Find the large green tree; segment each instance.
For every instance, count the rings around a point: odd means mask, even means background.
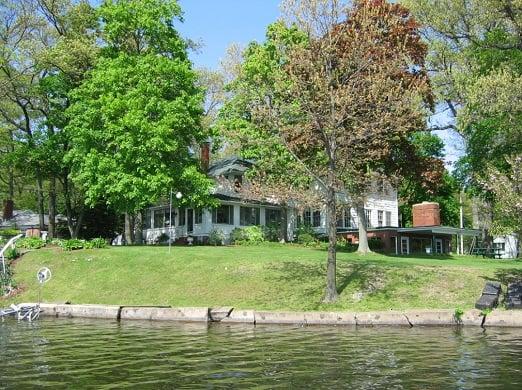
[[[13,172],[22,172],[25,178],[24,193],[32,193],[35,186],[31,184],[32,179],[36,181],[37,206],[40,216],[40,227],[43,228],[44,202],[44,189],[48,189],[49,237],[55,236],[55,217],[59,203],[64,203],[70,232],[74,237],[80,224],[81,216],[73,215],[71,204],[73,198],[66,165],[62,160],[68,142],[62,131],[65,123],[63,113],[68,104],[67,92],[79,84],[86,70],[92,66],[97,52],[95,43],[97,22],[93,10],[86,1],[74,2],[70,0],[23,0],[19,1],[6,1],[0,4],[0,12],[5,22],[0,28],[1,45],[0,60],[0,81],[2,88],[0,94],[0,113],[7,132],[10,136],[12,146],[9,151],[7,177],[12,177]],[[9,178],[8,196],[13,197],[13,180]],[[63,196],[62,201],[57,200],[59,190]],[[28,203],[22,202],[22,207]]]
[[[208,135],[201,125],[203,93],[196,85],[197,76],[187,56],[187,45],[173,26],[174,21],[181,18],[181,10],[176,0],[106,0],[98,10],[103,26],[102,36],[104,43],[101,57],[82,84],[71,93],[72,104],[67,111],[69,122],[66,128],[73,144],[66,158],[72,163],[72,175],[75,181],[84,191],[87,203],[91,205],[103,200],[115,211],[132,215],[164,195],[172,187],[184,192],[185,200],[197,206],[208,200],[211,183],[199,169],[190,152],[190,147],[206,139]],[[133,234],[127,232],[129,242]]]
[[[443,128],[450,128],[457,131],[463,138],[466,148],[465,154],[457,164],[457,173],[463,184],[474,194],[480,196],[493,203],[493,210],[502,210],[494,204],[500,200],[486,183],[495,179],[490,176],[492,170],[510,178],[510,163],[522,150],[522,3],[518,0],[402,0],[424,26],[424,36],[429,46],[428,67],[432,70],[431,79],[440,107],[448,112],[450,120]],[[504,219],[500,214],[497,223]]]
[[[407,165],[401,181],[399,187],[399,208],[404,226],[410,226],[412,219],[412,205],[425,201],[439,202],[441,214],[441,223],[446,226],[458,226],[459,220],[459,186],[457,181],[446,169],[443,162],[444,152],[444,144],[441,138],[429,132],[417,132],[410,137],[408,148],[411,152],[406,156],[411,163]]]

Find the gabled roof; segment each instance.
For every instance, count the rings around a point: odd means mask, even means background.
[[[215,162],[209,167],[208,174],[214,177],[232,174],[236,173],[238,174],[242,174],[252,166],[253,162],[250,160],[244,159],[237,156],[233,156],[223,159],[219,160]]]
[[[39,214],[31,210],[14,210],[12,219],[6,220],[0,220],[0,227],[5,228],[17,227],[21,228],[34,227],[39,227]],[[56,221],[59,222],[66,221],[66,217],[60,214],[56,216]],[[48,216],[46,213],[44,216],[44,225],[47,226],[48,224]]]

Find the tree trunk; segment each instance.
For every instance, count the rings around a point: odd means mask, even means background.
[[[135,242],[140,245],[143,244],[143,212],[139,211],[141,212],[138,212],[135,218],[134,224],[135,226]]]
[[[364,206],[365,205],[359,204],[356,207],[358,219],[358,234],[359,238],[358,253],[365,254],[371,252],[368,244],[367,225],[366,216]]]
[[[45,222],[44,217],[45,213],[44,204],[44,196],[43,181],[39,172],[37,174],[37,198],[39,218],[39,227],[40,231],[46,230],[45,229]]]
[[[82,206],[79,212],[76,224],[73,224],[73,229],[72,238],[78,238],[83,221],[84,211],[84,207]]]
[[[134,244],[135,239],[134,234],[134,216],[128,213],[125,213],[125,239],[127,244],[130,245]]]
[[[327,216],[328,251],[327,264],[327,271],[325,297],[324,297],[323,301],[327,303],[336,301],[338,297],[338,294],[336,286],[336,249],[337,235],[336,202],[335,191],[332,184],[327,191],[327,200],[326,204]]]
[[[83,205],[79,211],[77,219],[75,223],[71,195],[71,190],[69,185],[69,181],[67,177],[67,172],[65,172],[63,179],[63,190],[65,207],[67,220],[67,224],[69,232],[71,238],[77,238],[81,227],[84,213]]]
[[[48,211],[48,237],[52,239],[56,237],[56,177],[51,177],[49,184],[49,188]]]

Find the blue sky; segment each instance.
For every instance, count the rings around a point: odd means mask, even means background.
[[[190,56],[196,67],[217,68],[227,49],[233,43],[238,43],[244,45],[253,40],[263,41],[265,35],[266,27],[277,19],[280,13],[279,6],[280,0],[178,0],[184,12],[184,23],[177,26],[182,35],[195,41],[200,41],[204,46],[197,52],[192,52]],[[448,131],[435,132],[444,140],[446,147],[446,164],[451,170],[451,165],[462,153],[461,138]],[[447,115],[443,114],[432,118],[434,122],[442,125],[451,120]]]
[[[275,21],[279,15],[279,0],[180,0],[179,2],[184,12],[184,22],[177,27],[184,37],[197,41],[201,41],[204,45],[198,53],[191,53],[191,58],[197,67],[216,68],[223,57],[228,46],[233,43],[246,44],[253,40],[263,41],[267,25]]]

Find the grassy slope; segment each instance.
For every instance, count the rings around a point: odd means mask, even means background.
[[[491,278],[505,282],[514,275],[518,277],[522,276],[522,262],[494,260],[469,257],[422,258],[385,256],[376,254],[361,256],[354,253],[338,253],[338,288],[341,293],[338,303],[327,305],[321,303],[325,275],[326,251],[274,244],[251,247],[173,247],[170,255],[167,247],[115,247],[99,250],[86,250],[67,252],[54,248],[47,248],[27,253],[15,266],[15,280],[25,291],[16,297],[16,302],[36,300],[38,291],[35,275],[38,267],[47,266],[52,270],[54,278],[43,287],[43,301],[58,302],[140,305],[205,306],[232,306],[240,308],[303,310],[376,310],[418,308],[471,308],[478,297],[486,280]],[[360,300],[357,295],[360,291],[363,295]]]

